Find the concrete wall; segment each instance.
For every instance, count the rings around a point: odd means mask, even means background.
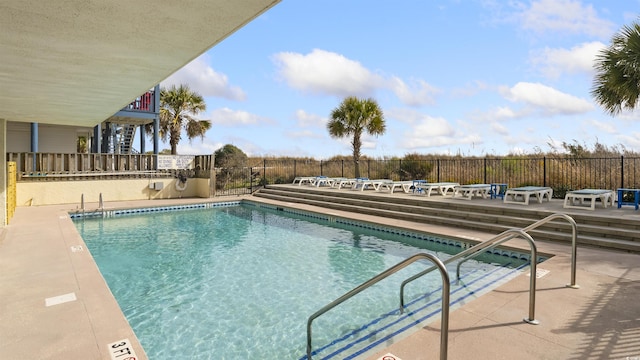
[[[133,179],[82,181],[18,182],[17,187],[17,206],[29,206],[63,204],[75,204],[80,205],[83,193],[85,204],[98,203],[101,192],[104,202],[116,201],[162,199],[200,197],[201,198],[209,198],[209,179],[200,179],[192,178],[188,179],[185,190],[179,191],[176,187],[177,179],[171,178],[164,179]],[[163,183],[163,190],[149,189],[151,183]]]

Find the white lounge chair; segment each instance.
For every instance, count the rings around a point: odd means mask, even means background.
[[[414,188],[416,193],[425,195],[429,198],[435,189],[436,194],[443,195],[443,196],[447,195],[450,190],[453,195],[455,192],[455,188],[461,185],[459,183],[451,182],[446,182],[430,183],[419,181],[414,183]]]
[[[464,185],[456,186],[454,191],[453,198],[460,198],[470,200],[474,197],[481,197],[485,199],[489,196],[489,193],[491,188],[491,184],[470,184]]]
[[[385,184],[384,187],[391,191],[390,192],[390,193],[394,193],[396,189],[400,189],[405,193],[410,193],[414,185],[414,181],[412,180],[408,180],[410,181],[394,181],[390,184]]]
[[[538,203],[542,203],[545,196],[549,202],[553,193],[553,189],[549,187],[524,186],[526,187],[511,188],[506,191],[503,201],[505,203],[511,203],[528,205],[531,197],[535,197]]]
[[[312,177],[308,177],[307,176],[303,177],[295,177],[292,183],[293,184],[295,185],[297,183],[299,186],[303,184],[304,183],[308,184],[312,184],[313,181],[315,181],[316,176]]]
[[[347,188],[351,189],[357,180],[356,178],[343,178],[340,180],[335,181],[333,187],[335,187],[339,189]]]
[[[310,183],[313,185],[317,187],[326,186],[333,186],[334,181],[333,178],[330,178],[326,176],[318,176]]]
[[[363,191],[370,188],[378,192],[382,184],[386,184],[390,182],[392,182],[392,180],[388,179],[378,179],[374,180],[366,179],[357,179],[352,188],[352,190],[356,190]]]
[[[595,210],[596,200],[600,200],[604,208],[611,206],[613,207],[615,196],[614,191],[602,189],[582,189],[568,192],[565,196],[563,208],[567,208],[584,209]],[[589,200],[589,206],[584,206],[585,200]]]

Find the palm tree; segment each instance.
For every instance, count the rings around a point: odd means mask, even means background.
[[[596,72],[591,93],[597,102],[612,116],[620,113],[623,109],[632,110],[636,107],[640,93],[640,24],[635,23],[630,26],[624,26],[612,39],[610,46],[600,52],[596,58],[595,68]]]
[[[172,155],[177,155],[177,145],[181,139],[182,130],[184,129],[189,140],[199,136],[203,138],[207,130],[211,129],[211,121],[207,120],[198,120],[194,116],[206,110],[206,105],[202,96],[190,90],[187,85],[180,85],[177,89],[175,85],[168,89],[162,88],[160,95],[160,125],[159,130],[162,140],[166,141],[168,135]]]
[[[352,144],[355,173],[355,177],[360,177],[359,161],[362,143],[361,138],[363,132],[376,136],[385,133],[386,127],[383,113],[376,101],[372,99],[360,99],[356,97],[346,97],[338,107],[332,110],[327,126],[330,136],[334,138],[339,138],[353,136]]]

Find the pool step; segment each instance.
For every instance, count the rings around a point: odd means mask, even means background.
[[[399,194],[395,196],[382,196],[365,192],[297,186],[277,185],[269,185],[259,191],[254,196],[267,198],[272,200],[312,205],[332,209],[417,222],[471,229],[496,234],[511,228],[522,228],[553,213],[552,211],[522,207],[506,207],[491,203],[460,201],[430,201],[421,195]],[[640,253],[640,218],[621,221],[619,219],[599,217],[592,214],[570,214],[578,225],[578,244],[587,245]],[[565,242],[571,242],[571,227],[566,221],[552,221],[531,232],[535,239]]]

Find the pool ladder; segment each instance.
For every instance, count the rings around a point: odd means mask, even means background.
[[[104,217],[105,212],[104,209],[104,207],[103,196],[101,192],[99,195],[99,200],[97,212],[99,210]],[[80,207],[83,215],[84,215],[86,210],[85,207],[85,200],[84,193],[82,193],[81,196],[81,200]]]
[[[321,309],[309,317],[307,324],[307,359],[312,360],[312,353],[311,328],[313,320],[374,284],[414,262],[425,258],[432,261],[435,265],[403,281],[400,288],[400,311],[402,315],[404,308],[404,288],[408,283],[421,277],[437,269],[440,270],[443,283],[442,294],[441,336],[440,347],[440,360],[447,360],[449,304],[449,293],[450,289],[449,278],[445,265],[462,258],[456,269],[456,281],[460,280],[460,266],[464,262],[504,243],[515,238],[525,239],[530,244],[530,268],[529,311],[528,317],[522,320],[528,323],[535,325],[540,323],[535,318],[535,298],[536,284],[537,250],[534,239],[527,233],[553,220],[561,218],[567,221],[572,227],[572,248],[571,271],[571,282],[565,286],[575,289],[579,288],[576,281],[577,233],[577,225],[573,218],[565,214],[558,213],[550,215],[524,228],[518,229],[509,229],[489,240],[482,242],[443,261],[430,254],[423,253],[415,255],[395,265],[355,288]]]

